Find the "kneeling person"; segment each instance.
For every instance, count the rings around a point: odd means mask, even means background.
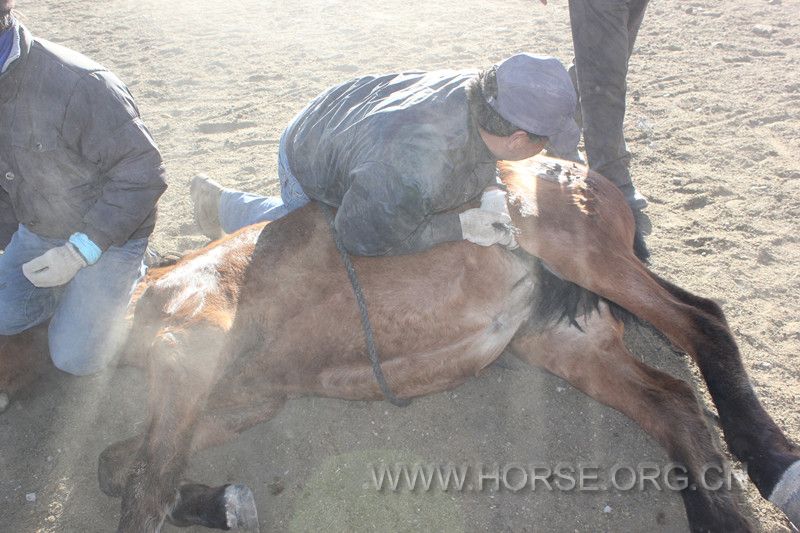
[[[144,273],[143,256],[155,222],[155,204],[166,187],[161,156],[139,116],[136,105],[124,84],[108,70],[75,52],[32,36],[13,16],[14,0],[0,0],[0,181],[0,222],[18,224],[0,259],[0,335],[12,335],[49,321],[50,354],[56,367],[79,376],[99,371],[114,356],[125,337],[124,316],[134,287]]]

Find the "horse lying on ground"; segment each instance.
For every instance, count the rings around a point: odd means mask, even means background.
[[[610,182],[578,165],[541,157],[522,162],[501,164],[501,177],[509,191],[509,205],[520,248],[515,254],[498,246],[484,248],[464,242],[444,244],[417,255],[379,258],[353,257],[367,301],[386,382],[398,397],[409,398],[454,388],[494,361],[504,350],[560,376],[585,393],[633,418],[687,470],[690,486],[681,492],[692,531],[751,531],[729,490],[710,490],[699,480],[708,467],[723,463],[690,385],[639,362],[624,346],[622,316],[627,312],[652,324],[696,361],[712,396],[731,453],[747,464],[749,476],[762,495],[777,504],[796,523],[800,523],[800,449],[786,438],[757,400],[722,312],[714,302],[692,295],[651,273],[632,252],[634,222],[621,194]],[[303,394],[358,400],[380,400],[382,396],[367,356],[354,295],[322,211],[313,203],[273,223],[248,227],[147,276],[147,289],[137,302],[125,359],[145,367],[149,376],[148,416],[144,433],[106,448],[99,460],[99,480],[104,493],[122,498],[119,532],[157,532],[165,522],[225,529],[258,525],[250,489],[237,484],[211,488],[181,480],[191,451],[225,443],[247,428],[273,417],[287,399]]]

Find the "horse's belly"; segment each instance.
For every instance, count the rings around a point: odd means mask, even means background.
[[[481,330],[466,336],[448,339],[444,347],[428,351],[407,354],[390,359],[382,364],[382,370],[394,393],[400,397],[420,396],[454,388],[476,374],[500,355],[528,315],[529,309],[504,315],[502,321],[492,321]],[[321,395],[352,399],[376,398],[381,396],[371,367],[365,357],[365,363],[351,367],[335,367],[326,369],[319,374],[315,392]]]
[[[521,277],[513,284],[514,277],[498,285],[498,291],[464,296],[457,308],[439,303],[410,309],[385,303],[370,307],[375,338],[382,362],[382,369],[393,392],[400,397],[418,396],[452,388],[462,383],[498,357],[530,313],[534,279],[528,276]],[[297,356],[306,361],[303,372],[296,374],[281,372],[281,386],[286,392],[307,393],[350,399],[373,399],[381,396],[367,353],[363,334],[359,322],[348,316],[347,310],[339,308],[329,312],[338,312],[340,320],[329,324],[329,330],[318,330],[314,336],[305,338],[306,352]],[[429,295],[433,299],[443,296],[437,293]]]

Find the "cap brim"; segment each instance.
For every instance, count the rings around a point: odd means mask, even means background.
[[[564,126],[559,132],[548,136],[550,146],[557,157],[568,158],[575,154],[580,138],[580,130],[575,121],[571,118],[565,121]]]

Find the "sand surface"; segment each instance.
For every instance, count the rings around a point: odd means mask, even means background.
[[[800,3],[796,0],[699,0],[686,2],[652,1],[630,64],[627,133],[636,184],[649,198],[653,232],[649,239],[654,270],[686,288],[722,302],[756,390],[770,413],[795,441],[800,440],[800,372],[796,358],[800,348],[800,191]],[[307,101],[330,85],[361,74],[408,69],[484,67],[520,50],[551,54],[569,63],[572,49],[565,1],[553,0],[547,8],[532,0],[474,0],[347,2],[338,0],[213,2],[209,0],[19,0],[27,24],[35,33],[83,52],[110,67],[130,86],[168,164],[170,187],[163,199],[155,243],[162,250],[187,251],[205,243],[192,222],[187,186],[193,173],[205,171],[226,185],[257,192],[276,192],[276,150],[282,127]],[[555,377],[525,366],[515,370],[493,367],[458,390],[420,399],[403,411],[387,404],[308,399],[292,401],[275,419],[243,434],[235,443],[194,456],[189,477],[208,484],[246,482],[256,493],[263,531],[686,531],[687,525],[680,496],[670,491],[531,492],[491,491],[380,493],[369,487],[371,462],[485,463],[586,462],[635,464],[647,460],[664,463],[667,457],[644,432],[619,413],[597,404]],[[128,368],[84,380],[52,372],[0,416],[0,531],[112,532],[119,516],[119,502],[103,496],[96,483],[96,458],[104,446],[143,430],[144,379]],[[699,384],[693,366],[649,330],[636,327],[627,332],[631,347],[644,361]],[[761,531],[790,531],[788,522],[748,484],[742,503]]]

